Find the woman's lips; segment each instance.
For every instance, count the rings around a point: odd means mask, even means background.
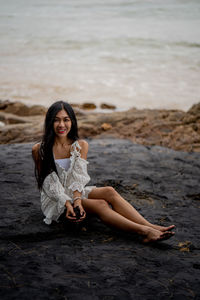
[[[62,129],[61,131],[61,129],[56,131],[60,134],[65,133],[66,130]]]

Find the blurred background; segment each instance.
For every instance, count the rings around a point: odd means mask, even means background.
[[[119,110],[127,109],[131,107],[144,108],[162,108],[187,110],[191,105],[200,101],[200,0],[194,0],[98,0],[0,0],[0,38],[1,42],[0,53],[0,99],[4,100],[21,101],[27,104],[42,104],[47,106],[56,100],[61,99],[75,103],[92,102],[98,105],[103,102],[116,105]]]

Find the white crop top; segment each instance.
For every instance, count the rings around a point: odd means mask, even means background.
[[[70,162],[70,158],[66,158],[62,159],[56,159],[55,162],[66,171],[69,169],[71,161]]]

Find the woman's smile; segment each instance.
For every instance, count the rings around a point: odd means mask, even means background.
[[[64,134],[66,131],[66,129],[59,129],[56,131],[60,134]]]

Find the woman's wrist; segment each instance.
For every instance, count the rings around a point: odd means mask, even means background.
[[[81,196],[77,196],[73,198],[73,202],[74,202],[78,200],[82,200],[82,197]]]
[[[70,200],[68,200],[65,202],[65,206],[66,208],[71,206],[71,204]]]
[[[79,198],[74,201],[74,206],[79,206],[81,203],[81,198]]]

